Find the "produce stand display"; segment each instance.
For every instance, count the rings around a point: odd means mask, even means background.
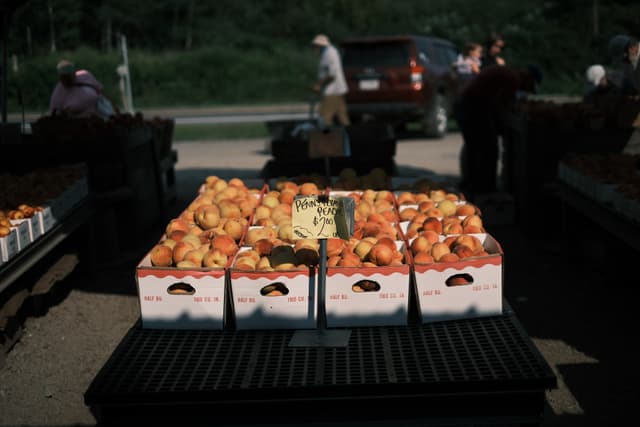
[[[55,285],[71,273],[81,259],[92,265],[90,233],[87,226],[93,214],[93,208],[89,200],[85,168],[78,164],[33,171],[25,175],[1,175],[0,184],[7,192],[0,196],[0,223],[10,222],[11,233],[0,238],[0,363],[7,352],[21,335],[20,317],[25,305],[29,308],[28,313],[41,314]]]
[[[520,103],[516,112],[506,119],[504,136],[505,164],[504,189],[516,199],[518,223],[530,225],[537,214],[536,209],[544,205],[541,201],[553,194],[553,185],[556,180],[560,162],[568,156],[574,154],[610,154],[621,153],[631,136],[634,129],[632,125],[640,110],[640,104],[637,100],[620,98],[604,98],[594,103],[579,102],[559,104],[546,101],[528,101]]]
[[[382,188],[394,182],[379,168],[362,182],[375,183],[380,189],[340,190],[319,183],[285,178],[266,182],[261,188],[250,188],[241,180],[208,176],[194,199],[180,215],[169,222],[161,238],[139,264],[137,274],[141,316],[88,388],[84,399],[104,423],[128,420],[180,420],[188,413],[189,420],[254,421],[276,420],[292,416],[316,420],[338,416],[335,412],[317,408],[328,403],[350,419],[433,418],[518,423],[538,423],[543,411],[546,389],[556,387],[555,377],[502,297],[502,253],[498,243],[484,230],[477,208],[437,182],[416,179],[412,187],[394,191]],[[296,200],[321,204],[333,197],[354,197],[355,225],[350,239],[327,238],[324,253],[310,239],[295,237],[290,213]],[[348,330],[344,343],[324,345],[298,339],[304,331],[321,335]],[[352,169],[331,180],[336,187],[355,183],[356,172]],[[435,299],[463,302],[434,308],[430,301]],[[318,276],[323,264],[318,254],[326,258],[325,281]],[[438,241],[423,248],[416,242],[435,237]],[[429,222],[415,219],[429,212]],[[489,298],[488,308],[479,302]]]
[[[640,167],[640,155],[622,154],[583,154],[572,156],[560,163],[558,171],[558,183],[556,187],[557,195],[563,203],[585,216],[618,239],[640,252],[640,175],[638,171]]]
[[[172,150],[173,120],[155,118],[148,120],[141,115],[118,114],[107,121],[95,118],[72,119],[61,116],[43,116],[31,125],[32,134],[19,132],[12,138],[3,138],[1,142],[2,151],[0,185],[4,190],[0,195],[0,221],[11,220],[10,234],[0,236],[0,347],[9,349],[18,337],[21,330],[19,316],[26,312],[22,308],[27,305],[31,313],[40,313],[53,293],[55,283],[59,282],[75,268],[82,257],[82,265],[93,272],[97,259],[107,261],[123,253],[124,246],[117,239],[118,234],[127,235],[126,244],[132,244],[144,236],[145,230],[164,218],[165,208],[176,200],[174,166],[177,160],[176,151]],[[91,240],[99,232],[102,244],[97,245]],[[109,250],[108,255],[95,253]],[[1,227],[0,231],[3,235],[7,230]]]

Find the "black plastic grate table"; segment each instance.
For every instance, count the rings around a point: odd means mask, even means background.
[[[347,348],[288,347],[294,330],[249,331],[157,330],[142,329],[138,324],[132,327],[85,393],[85,401],[104,423],[117,422],[143,414],[145,422],[151,413],[162,421],[208,420],[214,415],[217,423],[265,422],[333,420],[331,412],[340,411],[339,420],[428,418],[433,419],[487,419],[534,423],[539,421],[543,411],[545,390],[556,387],[556,378],[513,314],[500,316],[417,325],[380,327],[350,328],[351,335]]]

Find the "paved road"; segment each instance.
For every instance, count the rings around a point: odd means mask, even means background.
[[[514,227],[497,227],[491,230],[501,243],[505,252],[505,290],[507,297],[536,345],[558,376],[560,389],[548,391],[543,426],[619,425],[619,420],[632,414],[638,377],[634,352],[630,347],[636,335],[632,320],[634,306],[629,287],[621,282],[609,280],[614,274],[604,275],[596,263],[586,262],[587,257],[568,260],[558,249],[562,241],[559,221],[552,218],[560,212],[559,206],[548,206],[549,218],[539,218],[548,225],[549,232],[530,237]],[[92,380],[139,314],[133,270],[137,262],[162,231],[156,230],[149,240],[141,243],[131,255],[104,266],[99,275],[90,278],[80,272],[76,273],[65,282],[70,291],[67,297],[49,309],[45,316],[27,319],[23,336],[9,354],[4,367],[0,368],[0,426],[47,426],[94,425],[95,419],[83,402],[83,394]],[[209,174],[227,177],[256,178],[269,156],[264,150],[264,140],[249,140],[186,142],[175,144],[179,158],[176,175],[179,198],[174,214],[180,211],[195,195],[199,184]],[[431,172],[455,177],[461,140],[459,134],[451,134],[443,140],[405,139],[398,142],[396,162],[403,174],[418,175]]]

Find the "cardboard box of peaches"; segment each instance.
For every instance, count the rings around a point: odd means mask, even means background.
[[[137,275],[143,326],[165,328],[312,329],[317,327],[317,266],[319,262],[319,242],[314,239],[294,239],[291,221],[291,207],[296,195],[318,195],[327,191],[312,182],[278,181],[272,188],[250,189],[239,179],[226,180],[208,176],[204,189],[179,217],[170,222],[163,237],[138,266]],[[418,304],[422,322],[502,313],[502,252],[497,242],[483,230],[476,207],[459,200],[456,194],[433,190],[430,194],[367,189],[332,194],[356,199],[354,235],[348,240],[336,238],[327,239],[327,256],[326,299],[327,327],[346,327],[408,324],[409,304]],[[443,215],[464,205],[475,214]],[[424,216],[438,220],[443,230],[429,230],[435,220],[426,221]],[[455,216],[461,228],[449,226],[448,216]],[[428,200],[434,210],[426,214]],[[411,297],[413,287],[417,296],[414,301]]]

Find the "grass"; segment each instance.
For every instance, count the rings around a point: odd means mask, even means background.
[[[184,125],[176,124],[174,129],[173,142],[185,141],[199,141],[229,139],[241,139],[264,138],[269,137],[270,135],[264,123],[230,123],[226,124],[182,124]]]

